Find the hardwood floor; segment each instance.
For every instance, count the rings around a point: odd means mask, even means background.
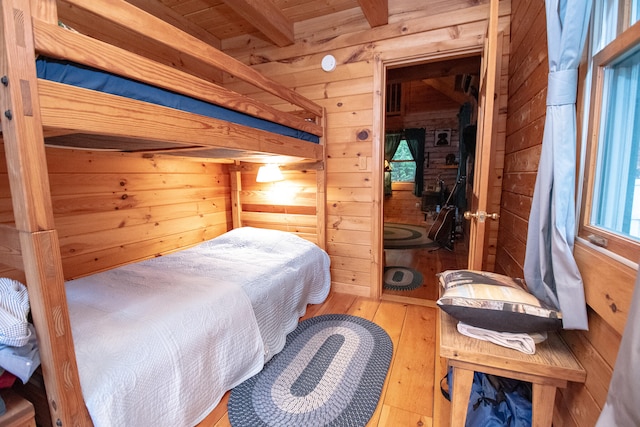
[[[385,266],[401,266],[410,267],[420,272],[424,280],[421,286],[412,290],[393,290],[383,289],[383,299],[433,306],[438,297],[438,280],[436,274],[449,269],[462,268],[467,265],[467,253],[462,242],[455,244],[454,252],[443,249],[433,250],[428,248],[410,249],[385,249]]]
[[[385,291],[381,300],[373,299],[332,292],[323,304],[309,306],[303,319],[324,314],[350,314],[371,320],[386,330],[393,342],[394,352],[391,364],[378,406],[367,427],[440,427],[448,425],[449,413],[449,402],[442,397],[439,388],[439,381],[446,371],[446,363],[437,357],[438,339],[437,335],[439,314],[435,304],[437,292],[437,272],[466,265],[466,254],[461,242],[453,252],[442,250],[431,252],[426,249],[400,250],[389,251],[387,264],[391,261],[417,269],[425,276],[425,285],[414,291]],[[214,411],[199,426],[230,427],[227,412],[228,392]]]
[[[438,297],[438,284],[436,274],[449,269],[465,268],[467,264],[467,251],[461,237],[455,241],[453,252],[443,248],[434,251],[428,248],[410,249],[385,249],[385,266],[403,266],[415,269],[422,273],[424,281],[422,286],[414,290],[408,290],[396,291],[383,289],[382,298],[387,300],[410,303],[435,307],[435,302]],[[410,191],[394,191],[393,196],[385,197],[383,213],[384,222],[410,224],[422,227],[427,231],[433,222],[435,214],[427,215],[420,211],[418,200]]]
[[[391,364],[378,406],[367,427],[421,426],[426,427],[434,426],[434,395],[436,406],[440,406],[441,394],[434,378],[440,378],[441,362],[436,360],[436,326],[437,308],[390,301],[381,301],[346,294],[332,293],[322,305],[309,306],[304,318],[325,314],[349,314],[371,320],[386,330],[393,342],[394,352]],[[227,414],[228,392],[219,405],[200,426],[230,426]]]
[[[446,371],[446,362],[437,357],[439,313],[435,303],[438,293],[437,273],[449,269],[464,268],[467,264],[467,254],[463,242],[456,242],[454,252],[443,249],[432,251],[426,248],[394,250],[385,250],[386,265],[407,266],[422,272],[424,284],[415,290],[407,291],[384,290],[380,300],[332,292],[323,304],[309,306],[303,319],[324,314],[349,314],[362,317],[372,321],[385,329],[393,341],[394,352],[391,364],[378,406],[366,427],[444,427],[449,425],[449,402],[444,399],[439,389],[439,381]],[[230,427],[227,411],[228,392],[218,406],[198,427]],[[389,218],[385,214],[385,220],[407,223],[412,223],[405,217]],[[402,215],[407,215],[406,209]]]

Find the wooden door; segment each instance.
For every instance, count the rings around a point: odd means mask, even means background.
[[[497,213],[488,213],[491,199],[491,178],[493,174],[495,162],[495,150],[492,142],[496,140],[497,132],[497,119],[498,77],[501,70],[501,57],[502,37],[498,33],[498,0],[491,0],[490,9],[490,14],[481,67],[478,103],[478,122],[473,182],[470,204],[471,209],[464,214],[465,218],[471,221],[469,241],[468,269],[483,270],[485,263],[485,253],[487,238],[487,220],[494,220],[498,217]]]

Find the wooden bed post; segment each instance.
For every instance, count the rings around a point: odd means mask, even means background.
[[[323,145],[323,155],[320,169],[316,169],[316,180],[317,184],[316,195],[316,208],[317,230],[317,243],[319,247],[326,251],[326,210],[327,206],[326,191],[326,174],[327,176],[326,165],[327,150],[326,143],[326,109],[323,107],[321,126],[322,124],[323,134],[319,143]]]
[[[51,23],[57,25],[58,19],[57,4],[55,0],[31,0],[31,16],[39,19],[45,22]]]
[[[326,245],[326,162],[321,162],[321,168],[316,170],[316,180],[317,184],[316,197],[316,210],[317,232],[317,243],[319,247],[326,251],[327,250]]]
[[[37,333],[42,368],[53,425],[58,427],[92,425],[82,397],[67,306],[58,237],[54,224],[37,87],[31,14],[29,0],[2,0],[0,8],[1,16],[0,24],[3,37],[2,56],[0,60],[0,73],[3,81],[0,87],[0,106],[2,113],[2,128],[15,221],[18,232],[32,314]],[[45,6],[39,12],[55,10]]]
[[[241,178],[241,170],[239,161],[235,161],[234,167],[230,169],[231,201],[232,213],[233,229],[242,227],[242,210],[241,197],[240,193],[242,189]]]

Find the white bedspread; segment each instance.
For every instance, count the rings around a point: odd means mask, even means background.
[[[257,373],[265,361],[283,348],[286,334],[294,329],[307,304],[323,302],[329,291],[329,259],[326,253],[311,243],[288,233],[252,228],[240,228],[190,249],[68,282],[66,286],[73,334],[83,395],[95,426],[187,426],[196,424],[217,405],[225,392]]]
[[[265,362],[283,349],[288,333],[294,330],[300,317],[305,313],[307,304],[319,304],[325,300],[330,290],[329,256],[314,244],[290,233],[249,227],[236,229],[191,249],[179,252],[185,264],[190,264],[192,269],[204,272],[209,276],[221,281],[230,281],[242,287],[251,300],[265,346]],[[192,250],[199,252],[197,258],[189,256]]]

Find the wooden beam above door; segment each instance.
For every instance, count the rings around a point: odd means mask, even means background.
[[[478,75],[480,71],[480,66],[481,60],[479,55],[477,56],[471,56],[460,58],[449,59],[433,62],[424,63],[397,68],[387,69],[387,81],[405,81],[420,80],[467,74],[473,74]]]

